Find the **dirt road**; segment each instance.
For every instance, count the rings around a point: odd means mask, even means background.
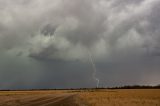
[[[22,104],[24,106],[76,106],[76,104],[73,99],[75,99],[73,98],[77,95],[73,94],[62,94],[58,95],[54,95],[56,96],[50,95],[42,97],[35,98],[32,100],[30,100]]]
[[[72,93],[67,94],[69,93],[65,94],[55,94],[57,95],[50,94],[36,95],[26,96],[21,95],[21,97],[18,97],[18,94],[16,98],[14,94],[13,98],[12,96],[10,96],[11,98],[7,100],[2,100],[0,106],[79,106],[76,102],[75,97],[76,99],[76,94]]]

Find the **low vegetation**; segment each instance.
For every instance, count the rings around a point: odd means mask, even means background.
[[[0,106],[62,106],[60,105],[65,106],[160,106],[160,89],[80,89],[76,90],[43,90],[23,91],[0,91]]]
[[[100,90],[99,88],[99,90],[92,92],[82,92],[78,94],[79,98],[80,98],[89,106],[121,106],[160,106],[160,90],[158,89],[127,89],[109,90]]]

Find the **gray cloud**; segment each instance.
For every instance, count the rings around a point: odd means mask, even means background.
[[[158,84],[160,80],[158,77],[160,75],[159,70],[160,43],[160,38],[159,34],[160,24],[159,14],[160,8],[159,6],[160,2],[156,0],[91,0],[68,0],[70,1],[62,0],[13,0],[0,0],[0,51],[1,55],[0,66],[0,75],[2,75],[0,81],[1,88],[23,88],[28,87],[32,88],[66,87],[89,87],[94,86],[95,82],[91,77],[92,71],[88,62],[88,50],[92,53],[98,69],[97,75],[100,79],[102,84],[109,86],[133,83],[134,84]],[[28,81],[26,78],[34,73]],[[11,81],[5,79],[9,76]],[[15,68],[8,67],[10,65]],[[78,76],[75,78],[70,76]],[[74,80],[79,83],[72,82]],[[74,84],[69,84],[70,81]],[[16,61],[12,64],[15,59]],[[22,85],[21,87],[17,85]]]
[[[56,30],[56,27],[49,24],[45,26],[41,31],[41,32],[44,36],[48,36],[49,34],[49,36],[53,36]]]

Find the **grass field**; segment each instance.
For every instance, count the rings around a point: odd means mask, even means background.
[[[101,90],[97,91],[80,93],[79,96],[81,98],[86,101],[89,105],[94,106],[125,106],[160,106],[160,90],[146,90],[142,89],[136,90],[131,90],[124,89],[120,90]]]
[[[160,106],[160,89],[120,89],[112,90],[102,89],[99,89],[95,90],[55,90],[35,91],[0,91],[0,106]]]

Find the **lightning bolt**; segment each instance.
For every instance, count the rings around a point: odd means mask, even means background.
[[[97,71],[96,66],[93,59],[92,54],[91,55],[90,51],[88,51],[89,59],[90,62],[92,66],[93,70],[92,76],[93,78],[96,82],[96,86],[98,89],[99,85],[99,81],[100,82],[98,78],[96,76]]]

